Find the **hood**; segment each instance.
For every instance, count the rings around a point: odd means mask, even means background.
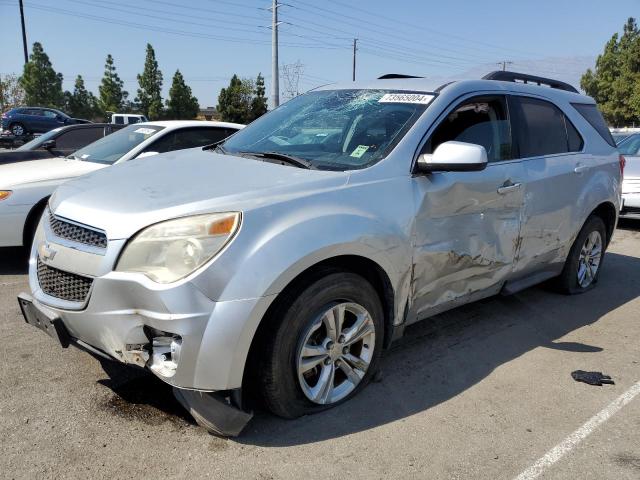
[[[55,157],[52,153],[47,150],[41,149],[43,150],[37,149],[39,150],[23,151],[13,150],[4,152],[0,152],[0,165],[11,163],[29,161]]]
[[[130,161],[68,182],[60,186],[50,201],[51,208],[56,215],[105,230],[109,239],[127,238],[146,226],[164,220],[192,214],[210,212],[243,211],[278,201],[308,194],[315,191],[337,187],[346,183],[349,174],[344,172],[309,170],[269,163],[254,159],[218,154],[197,148],[158,155]]]
[[[61,158],[62,157],[29,161],[23,161],[14,163],[0,164],[0,188],[13,188],[19,185],[28,184],[38,182],[56,180],[64,180],[82,175],[105,167],[105,165],[97,163]]]

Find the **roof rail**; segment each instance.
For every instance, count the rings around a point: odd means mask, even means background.
[[[539,85],[545,85],[552,88],[563,90],[575,93],[579,93],[577,89],[570,84],[557,80],[532,75],[506,71],[493,71],[481,78],[485,80],[492,80],[512,82],[533,83]]]
[[[379,77],[377,78],[380,79],[393,79],[414,78],[424,78],[424,77],[402,74],[390,73],[392,74],[386,74]]]

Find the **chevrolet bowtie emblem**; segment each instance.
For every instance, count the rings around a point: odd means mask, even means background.
[[[40,258],[44,260],[53,260],[57,252],[57,251],[52,248],[48,243],[44,242],[39,246],[38,250]]]

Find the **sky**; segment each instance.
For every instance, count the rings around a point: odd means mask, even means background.
[[[640,0],[619,0],[612,2],[597,0],[538,0],[534,2],[510,0],[457,1],[405,0],[285,0],[279,9],[280,65],[299,65],[299,92],[327,83],[352,81],[353,37],[358,39],[356,77],[360,80],[375,78],[384,73],[404,73],[428,77],[437,82],[452,79],[477,78],[492,70],[499,69],[498,62],[509,61],[508,68],[515,71],[552,77],[578,85],[580,76],[595,60],[612,34],[621,31],[627,17],[640,17]],[[265,76],[268,95],[271,83],[271,0],[24,0],[28,44],[41,42],[55,69],[64,75],[63,88],[72,90],[75,76],[81,73],[88,88],[97,94],[107,54],[112,54],[119,74],[133,98],[137,88],[136,75],[143,70],[146,43],[152,43],[164,78],[165,97],[176,69],[180,69],[202,106],[216,106],[219,90],[227,85],[232,74],[254,78],[261,72]],[[0,75],[22,72],[23,56],[18,0],[0,0]],[[281,96],[290,83],[280,69]]]

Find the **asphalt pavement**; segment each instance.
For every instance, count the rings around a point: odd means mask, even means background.
[[[110,363],[103,364],[73,347],[64,351],[47,336],[22,321],[16,299],[17,294],[28,289],[25,260],[19,249],[0,249],[0,478],[111,478],[373,479],[383,478],[450,479],[635,479],[640,478],[640,227],[640,221],[622,221],[607,255],[598,286],[586,294],[571,297],[560,295],[540,285],[509,297],[495,297],[451,311],[406,329],[406,336],[383,356],[381,378],[348,403],[324,413],[288,422],[260,411],[237,440],[213,437],[196,425],[174,399],[169,388],[154,377]],[[592,386],[574,381],[570,374],[577,369],[601,371],[612,376],[616,385]]]

